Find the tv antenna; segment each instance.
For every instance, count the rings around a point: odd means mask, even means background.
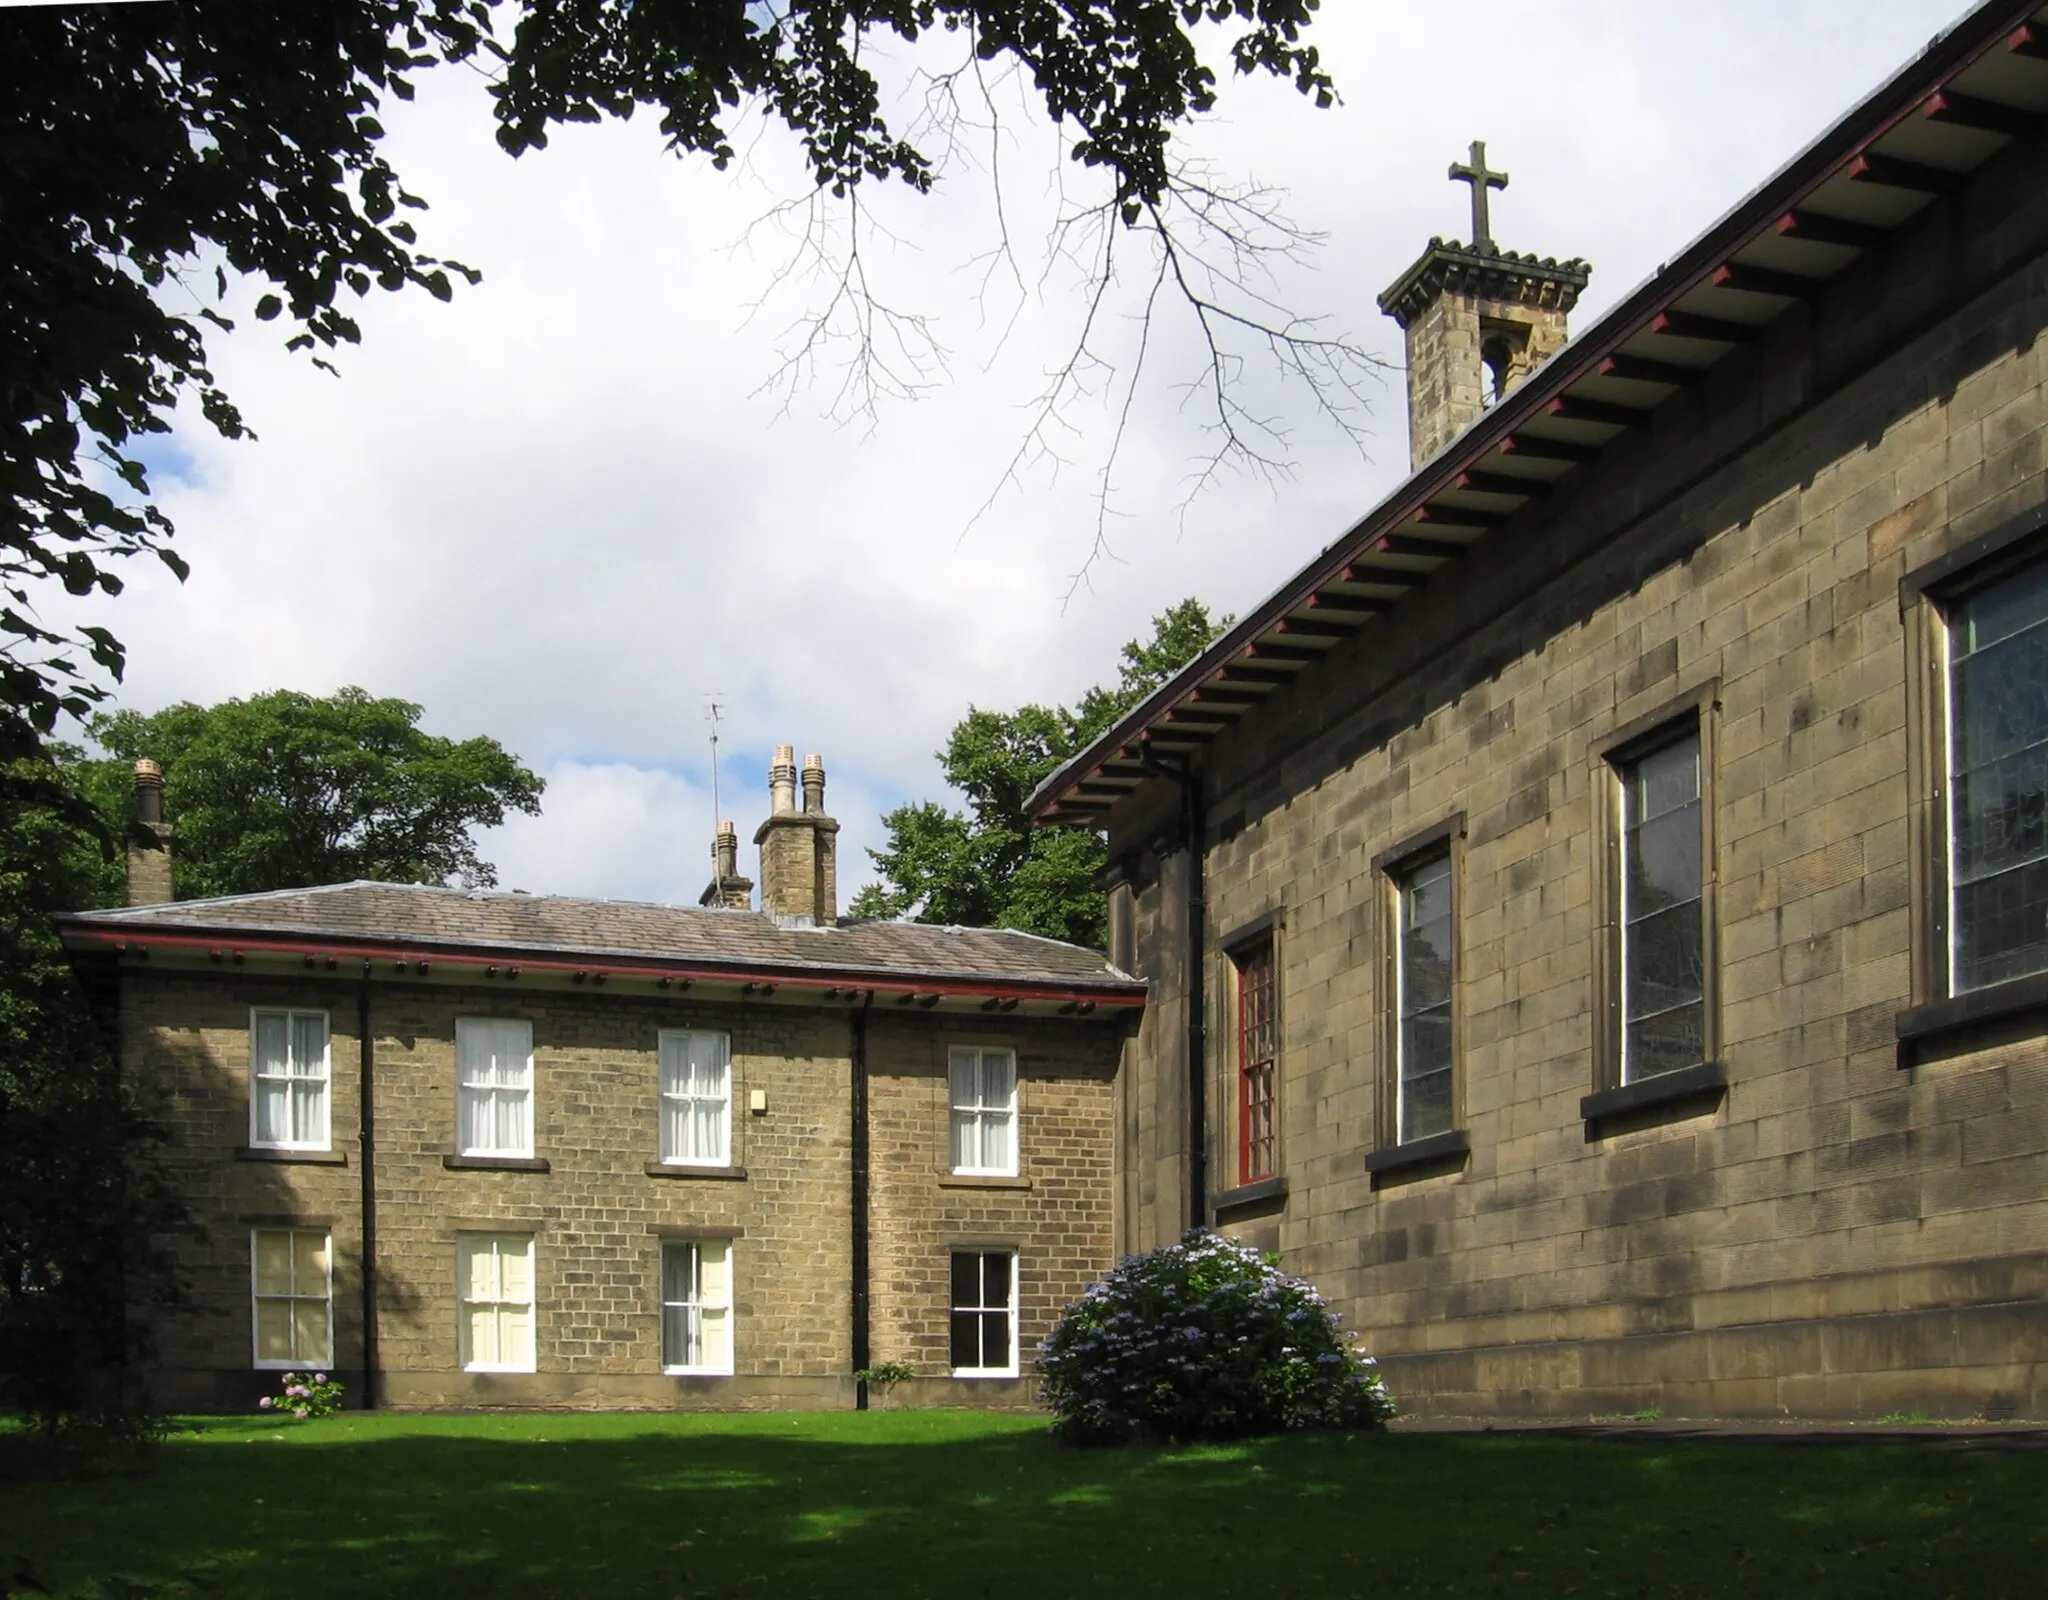
[[[716,872],[717,841],[722,822],[722,813],[719,796],[718,754],[719,730],[724,707],[722,691],[715,691],[705,696],[705,716],[710,725],[710,769],[714,811],[711,848]]]

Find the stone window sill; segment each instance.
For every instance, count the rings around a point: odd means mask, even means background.
[[[719,1181],[744,1181],[748,1175],[745,1166],[729,1165],[719,1166],[676,1163],[648,1162],[643,1169],[648,1177],[667,1179],[689,1179]]]
[[[319,1150],[283,1149],[264,1147],[240,1147],[235,1150],[234,1158],[239,1161],[280,1164],[296,1164],[346,1166],[348,1162],[346,1150],[337,1149]]]
[[[1613,1117],[1657,1108],[1694,1098],[1721,1097],[1729,1086],[1724,1062],[1715,1060],[1599,1091],[1581,1098],[1580,1117],[1589,1124]]]
[[[1376,1150],[1367,1154],[1364,1163],[1366,1172],[1376,1177],[1436,1163],[1455,1160],[1462,1162],[1470,1154],[1470,1136],[1465,1129],[1453,1129],[1439,1134]]]
[[[1898,1013],[1895,1019],[1898,1067],[1907,1069],[1917,1065],[1922,1046],[1939,1043],[1976,1029],[2033,1017],[2048,1017],[2048,974],[2036,974],[1954,996],[1931,1001]]]
[[[939,1177],[938,1186],[943,1189],[970,1189],[1012,1191],[1029,1191],[1032,1187],[1032,1180],[1018,1175],[986,1174],[949,1174]]]
[[[450,1170],[511,1171],[547,1173],[552,1169],[547,1158],[447,1154],[442,1157],[443,1168]]]
[[[1278,1201],[1283,1207],[1289,1190],[1285,1177],[1274,1176],[1211,1195],[1209,1203],[1212,1214],[1220,1221],[1230,1215]]]

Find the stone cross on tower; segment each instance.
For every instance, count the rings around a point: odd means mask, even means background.
[[[1509,174],[1489,170],[1486,164],[1485,142],[1474,140],[1470,147],[1470,163],[1454,163],[1449,169],[1449,179],[1471,184],[1472,224],[1472,245],[1475,250],[1489,250],[1495,247],[1490,233],[1488,194],[1490,188],[1505,189],[1509,182]]]

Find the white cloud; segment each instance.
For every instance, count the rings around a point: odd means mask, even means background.
[[[138,566],[128,593],[98,612],[132,647],[125,704],[354,683],[421,702],[436,732],[493,734],[551,779],[544,818],[513,822],[485,843],[508,885],[649,898],[693,898],[703,882],[709,822],[703,696],[722,690],[728,708],[729,812],[750,835],[774,743],[822,751],[831,769],[850,897],[884,806],[937,789],[934,752],[966,705],[1070,698],[1112,672],[1117,646],[1184,593],[1241,611],[1337,534],[1406,471],[1405,418],[1397,381],[1379,398],[1370,463],[1294,408],[1301,472],[1282,485],[1227,478],[1181,522],[1172,509],[1198,435],[1164,389],[1136,411],[1111,533],[1116,552],[1061,606],[1093,534],[1090,468],[1109,423],[1100,405],[1073,412],[1085,430],[1068,471],[1033,473],[962,535],[1016,445],[1025,411],[1078,308],[1058,274],[1014,305],[961,266],[988,242],[993,219],[970,173],[930,197],[876,196],[900,243],[875,245],[893,297],[935,313],[952,377],[923,404],[886,408],[877,427],[838,427],[818,415],[826,378],[782,408],[762,387],[795,300],[749,315],[775,260],[765,238],[731,251],[771,195],[764,182],[665,157],[650,122],[563,131],[547,151],[509,162],[492,143],[479,82],[449,70],[390,117],[395,164],[432,202],[423,241],[487,273],[445,307],[416,292],[364,304],[364,346],[341,353],[339,382],[280,350],[277,329],[252,322],[215,351],[215,367],[262,438],[233,446],[186,426],[163,493],[194,575],[185,586]],[[1476,135],[1513,178],[1493,214],[1503,244],[1594,261],[1581,324],[1677,250],[1947,21],[1951,0],[1843,7],[1828,0],[1736,0],[1686,9],[1598,0],[1543,6],[1471,0],[1447,29],[1442,8],[1326,5],[1315,28],[1346,102],[1319,115],[1283,86],[1233,83],[1197,146],[1221,165],[1289,186],[1294,214],[1330,236],[1312,264],[1282,274],[1279,293],[1397,360],[1398,334],[1373,301],[1432,235],[1465,232],[1464,193],[1443,174]],[[1026,125],[1008,149],[1012,233],[1031,240],[1056,202],[1035,161],[1051,135]],[[1193,348],[1177,323],[1159,347],[1162,378],[1185,370]],[[789,174],[786,148],[764,137],[758,167]]]

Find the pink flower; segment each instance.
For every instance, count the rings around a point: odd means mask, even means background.
[[[259,1408],[265,1410],[271,1410],[274,1406],[274,1401],[272,1397],[266,1395],[259,1400]]]
[[[324,1384],[328,1381],[327,1376],[324,1372],[322,1373],[316,1373],[313,1380],[315,1384]]]

